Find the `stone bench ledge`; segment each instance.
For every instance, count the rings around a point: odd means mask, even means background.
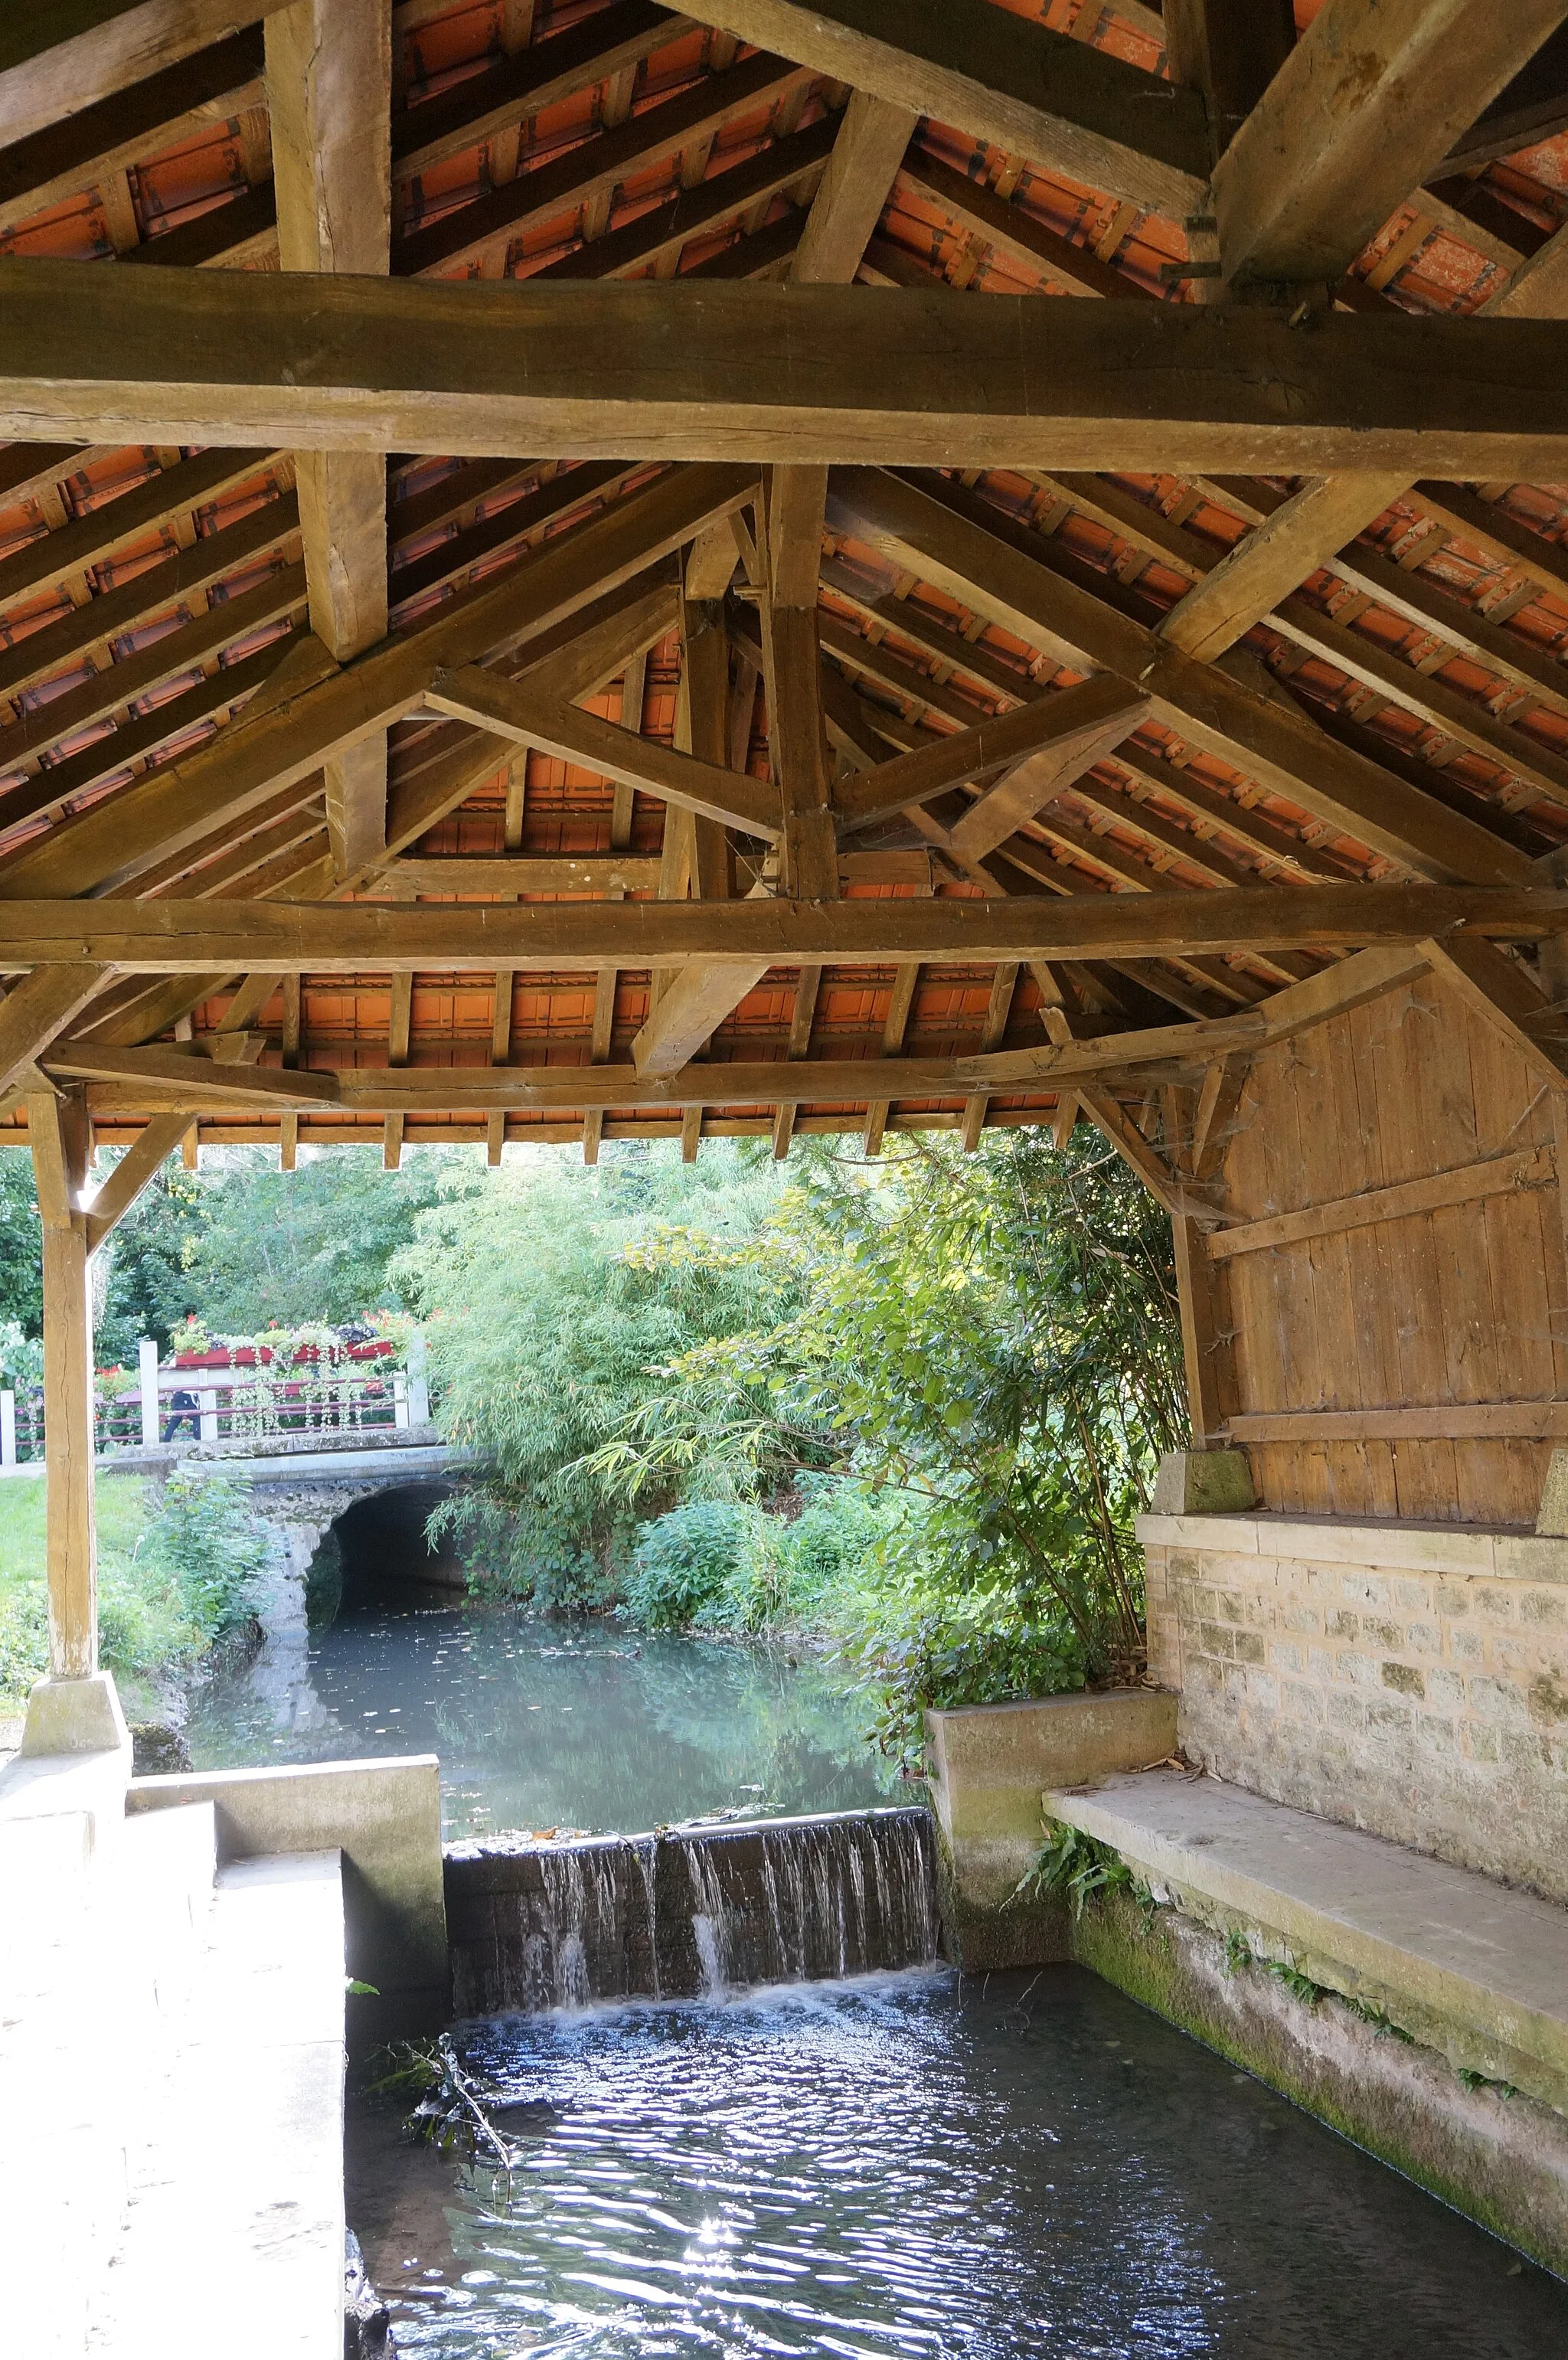
[[[1481,1875],[1215,1781],[1158,1771],[1110,1776],[1094,1790],[1048,1790],[1046,1812],[1111,1847],[1184,1910],[1223,1932],[1237,1929],[1267,1951],[1272,1945],[1315,1982],[1379,2005],[1419,2039],[1445,2049],[1455,2065],[1510,2081],[1561,2111],[1568,2111],[1568,1909]]]
[[[1475,1579],[1568,1583],[1568,1541],[1541,1536],[1518,1527],[1482,1527],[1439,1523],[1302,1517],[1280,1513],[1246,1512],[1206,1515],[1143,1514],[1137,1521],[1137,1535],[1143,1546],[1213,1551],[1233,1556],[1349,1565],[1370,1568]]]

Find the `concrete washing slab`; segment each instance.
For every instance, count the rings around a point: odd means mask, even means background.
[[[1237,1928],[1258,1949],[1272,1944],[1313,1982],[1382,2006],[1421,2039],[1448,2050],[1456,2064],[1510,2082],[1559,2109],[1568,2109],[1568,1910],[1533,1895],[1204,1777],[1158,1771],[1109,1776],[1093,1791],[1053,1790],[1043,1798],[1049,1814],[1108,1845],[1191,1915],[1225,1933]]]

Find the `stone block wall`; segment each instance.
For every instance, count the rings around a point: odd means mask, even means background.
[[[1503,1532],[1236,1515],[1141,1519],[1148,1582],[1150,1669],[1160,1685],[1180,1690],[1179,1737],[1188,1755],[1240,1786],[1568,1901],[1568,1543]]]

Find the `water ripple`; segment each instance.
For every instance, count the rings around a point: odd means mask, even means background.
[[[454,2191],[453,2249],[471,2267],[445,2309],[409,2305],[396,2332],[408,2360],[774,2360],[809,2354],[846,2360],[1544,2360],[1568,2350],[1568,2289],[1514,2263],[1505,2250],[1088,1975],[1048,1969],[1020,2013],[1018,1979],[995,1977],[984,1991],[930,1972],[764,1994],[708,2006],[645,2005],[468,2027],[463,2041],[474,2070],[509,2097],[550,2100],[510,2180],[472,2172]]]

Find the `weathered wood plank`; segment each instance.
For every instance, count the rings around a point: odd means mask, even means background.
[[[1454,1403],[1432,1406],[1398,1406],[1364,1409],[1247,1414],[1230,1416],[1226,1428],[1230,1440],[1251,1444],[1292,1444],[1341,1441],[1450,1442],[1463,1438],[1507,1438],[1561,1441],[1568,1438],[1568,1402],[1514,1402],[1498,1404]]]
[[[260,20],[285,0],[52,0],[52,5],[8,8],[0,26],[0,145],[9,147],[230,37],[238,20]]]
[[[1543,1150],[1527,1149],[1431,1176],[1314,1205],[1309,1208],[1230,1228],[1209,1240],[1209,1255],[1215,1260],[1282,1247],[1373,1223],[1396,1220],[1517,1189],[1543,1187],[1556,1184],[1554,1159]]]

